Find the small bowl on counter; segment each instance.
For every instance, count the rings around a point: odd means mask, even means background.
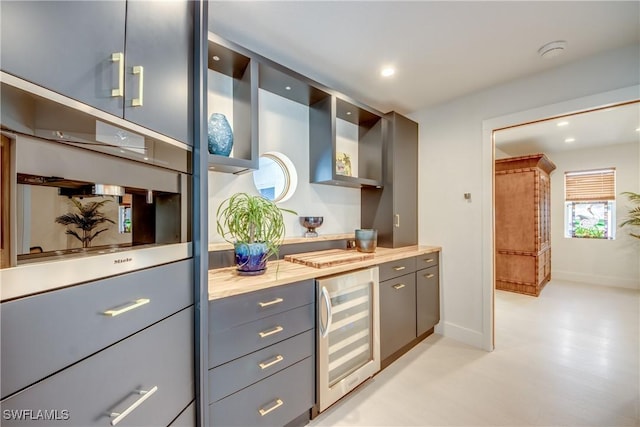
[[[307,230],[304,235],[304,237],[318,237],[318,233],[314,230],[323,224],[323,216],[305,216],[303,217],[299,217],[300,223],[303,226],[307,228]]]
[[[360,252],[371,253],[375,252],[377,245],[377,229],[355,229],[355,235],[356,249]]]

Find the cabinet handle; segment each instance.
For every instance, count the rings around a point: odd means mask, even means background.
[[[259,332],[259,336],[262,338],[264,338],[274,334],[276,334],[284,330],[283,326],[279,326],[279,325],[272,329],[273,330]]]
[[[425,275],[424,277],[428,279],[435,277],[435,274],[430,273],[430,274]]]
[[[264,416],[283,405],[285,403],[279,398],[275,400],[275,404],[269,408],[268,409],[260,408],[259,411],[260,416]]]
[[[140,307],[150,302],[150,299],[142,298],[135,301],[131,304],[118,309],[111,309],[104,312],[103,314],[112,317],[114,317],[129,311]]]
[[[396,266],[398,267],[393,267],[393,270],[397,271],[401,271],[407,268],[405,267],[407,266]]]
[[[397,290],[401,289],[405,287],[405,284],[400,283],[400,284],[393,285],[393,288]]]
[[[272,300],[267,302],[259,302],[258,305],[262,308],[277,304],[282,302],[285,300],[282,298],[276,298]]]
[[[436,260],[432,258],[429,258],[422,260],[426,263],[431,263],[435,261]]]
[[[332,321],[332,308],[330,296],[328,290],[323,286],[321,291],[321,295],[326,305],[327,309],[327,322],[326,326],[323,326],[320,312],[321,308],[318,311],[319,321],[321,332],[321,338],[326,338],[328,334],[331,327]]]
[[[395,217],[395,221],[394,226],[397,228],[401,227],[400,226],[400,216],[399,214],[395,214],[394,217]]]
[[[134,410],[150,397],[158,390],[158,386],[154,386],[153,388],[147,391],[143,390],[138,390],[137,393],[143,395],[130,406],[121,413],[114,412],[110,414],[110,417],[114,419],[111,420],[111,425],[114,426],[116,425],[127,416]]]
[[[132,106],[135,107],[139,106],[143,106],[143,96],[144,74],[144,70],[143,66],[133,66],[133,75],[139,75],[139,85],[138,98],[132,99]]]
[[[111,96],[114,97],[119,97],[123,96],[124,76],[124,55],[122,52],[112,53],[111,62],[118,62],[118,88],[112,89]]]
[[[277,355],[274,359],[268,362],[263,362],[259,363],[259,367],[263,370],[280,362],[284,360],[284,357],[281,355]]]

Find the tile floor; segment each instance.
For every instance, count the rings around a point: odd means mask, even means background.
[[[496,350],[489,353],[434,334],[418,345],[371,380],[310,422],[310,426],[628,426],[640,426],[640,291],[556,281],[551,281],[538,299],[499,290],[496,297]]]

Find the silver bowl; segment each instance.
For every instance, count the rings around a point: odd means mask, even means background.
[[[306,216],[304,217],[299,217],[300,224],[308,229],[306,233],[305,231],[304,237],[317,237],[318,235],[315,229],[323,224],[323,216]]]

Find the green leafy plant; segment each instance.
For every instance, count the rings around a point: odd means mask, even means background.
[[[628,226],[633,227],[640,227],[640,194],[631,192],[623,192],[622,194],[627,196],[630,202],[637,205],[629,209],[626,219],[620,224],[620,227]],[[634,237],[640,239],[640,234],[630,232],[629,234]]]
[[[283,212],[297,214],[292,210],[280,208],[273,202],[260,196],[256,196],[245,193],[236,193],[221,203],[216,212],[218,233],[228,242],[235,245],[241,243],[264,243],[268,251],[267,257],[275,254],[277,257],[279,247],[285,237],[285,227],[283,217]]]
[[[95,231],[93,230],[101,224],[108,223],[116,224],[115,222],[104,215],[99,209],[111,200],[107,199],[99,202],[88,202],[84,204],[75,198],[70,199],[79,213],[72,212],[56,217],[55,222],[67,226],[72,226],[76,229],[71,228],[67,228],[66,234],[73,236],[82,242],[82,248],[89,248],[93,239],[103,232],[109,229],[108,227]]]

